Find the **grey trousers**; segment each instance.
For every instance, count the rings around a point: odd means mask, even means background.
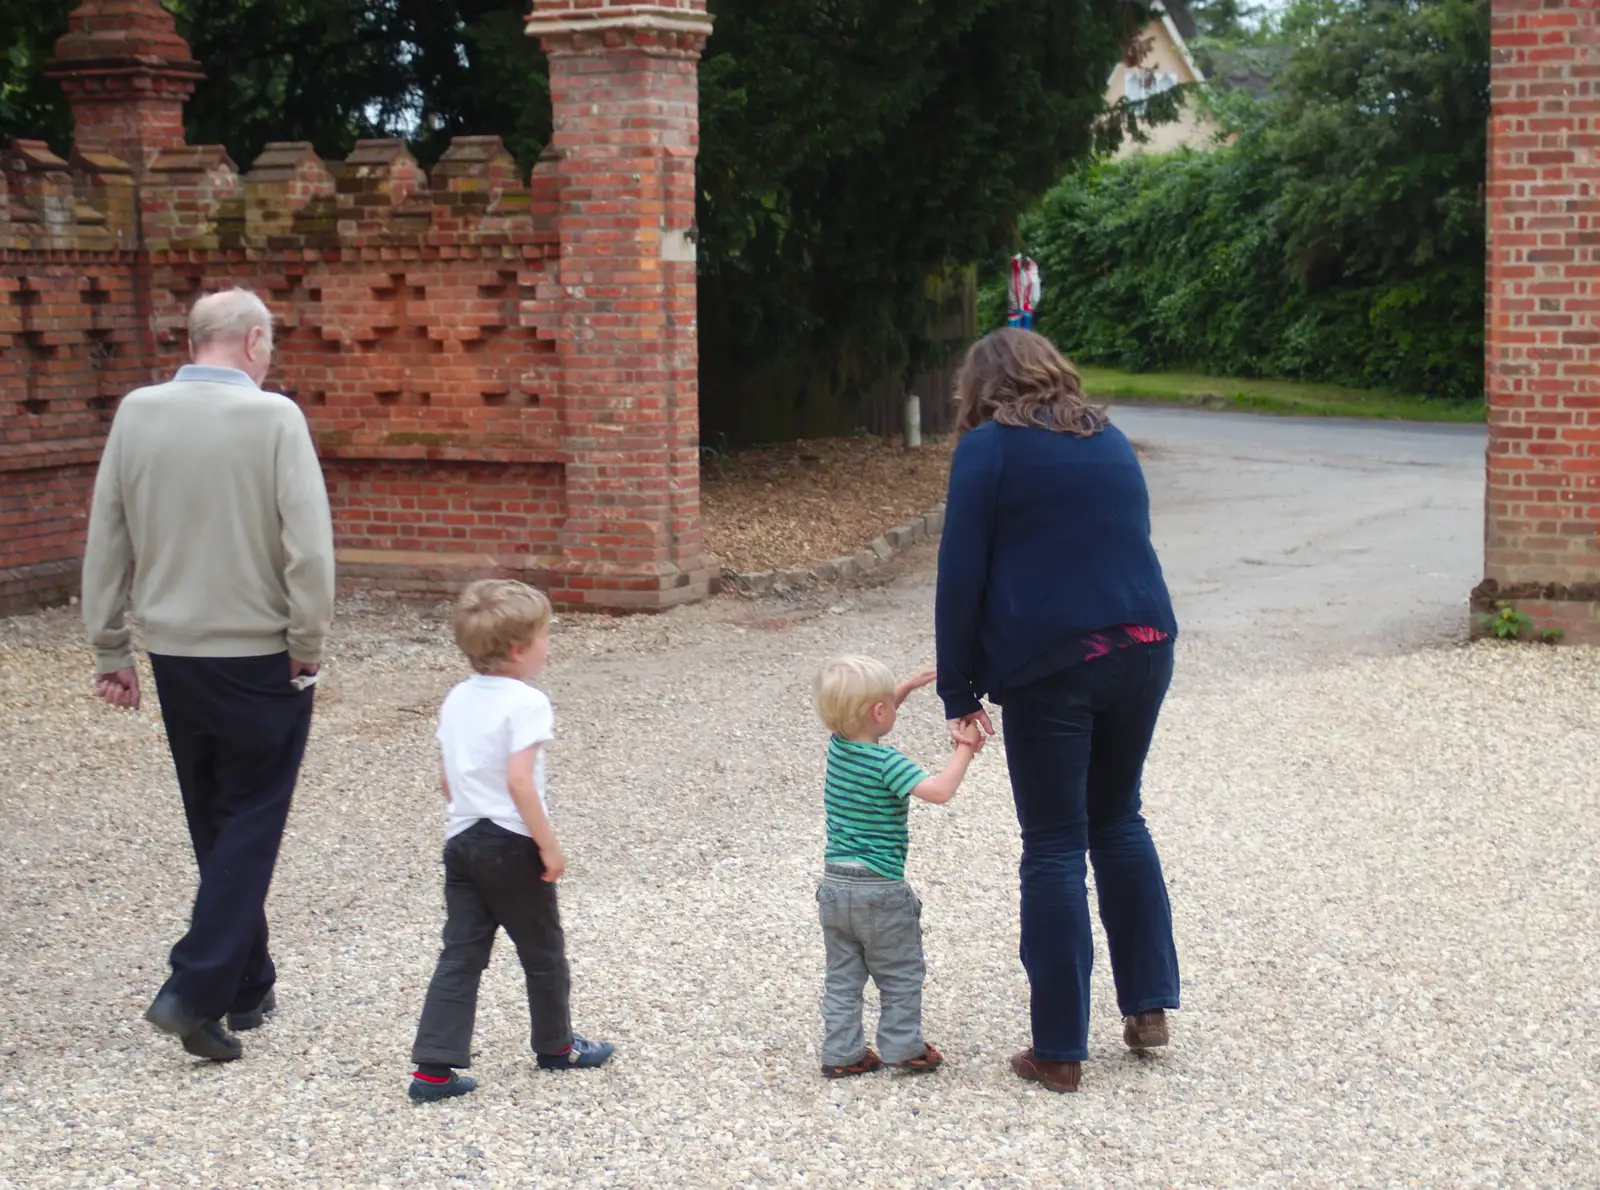
[[[921,1028],[921,1000],[925,971],[920,922],[922,904],[907,882],[887,879],[858,866],[828,864],[816,894],[827,957],[822,1013],[825,1032],[822,1054],[823,1065],[852,1065],[867,1051],[863,1028],[863,992],[869,975],[878,987],[881,1005],[876,1045],[885,1062],[902,1062],[922,1055],[925,1046]]]

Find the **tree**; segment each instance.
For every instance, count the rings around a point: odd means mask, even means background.
[[[1304,276],[1382,275],[1464,255],[1482,266],[1484,226],[1479,190],[1485,176],[1489,89],[1489,0],[1304,0],[1291,7],[1285,21],[1294,46],[1267,129],[1271,151],[1282,161],[1280,214],[1288,249]]]
[[[1014,242],[1016,216],[1071,163],[1145,119],[1171,118],[1177,101],[1105,112],[1105,77],[1148,15],[1144,7],[1112,0],[933,0],[909,6],[896,0],[723,0],[702,78],[703,118],[700,209],[702,261],[703,404],[723,423],[738,420],[759,393],[770,419],[745,423],[750,434],[784,432],[783,409],[808,399],[849,398],[889,373],[916,368],[938,348],[928,332],[928,279]]]
[[[20,137],[43,139],[62,150],[71,132],[71,116],[55,84],[43,76],[55,40],[66,31],[67,14],[72,5],[61,2],[0,4],[0,146]]]
[[[523,33],[524,0],[163,0],[206,72],[185,112],[190,143],[224,145],[238,164],[246,167],[270,140],[306,140],[324,157],[343,157],[360,136],[406,136],[425,164],[437,158],[453,135],[498,132],[524,164],[534,159],[549,137],[547,74],[538,44]],[[14,67],[0,87],[0,138],[44,135],[62,152],[70,139],[71,116],[58,89],[41,71],[78,0],[31,0],[26,4],[0,6],[0,47]]]

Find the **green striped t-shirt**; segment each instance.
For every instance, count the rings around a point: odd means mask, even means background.
[[[887,879],[903,879],[909,841],[907,828],[908,800],[912,789],[928,776],[923,769],[891,746],[847,740],[836,735],[831,738],[825,784],[826,862],[862,864]]]

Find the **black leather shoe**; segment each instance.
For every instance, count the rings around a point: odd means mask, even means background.
[[[185,1050],[197,1056],[220,1062],[231,1061],[242,1057],[242,1044],[224,1030],[220,1022],[203,1018],[189,1010],[174,992],[164,991],[158,995],[145,1014],[145,1019],[163,1032],[179,1037]]]
[[[243,1057],[242,1044],[225,1030],[219,1021],[206,1021],[196,1030],[182,1037],[181,1042],[186,1051],[196,1056],[219,1062],[233,1061]]]
[[[274,1015],[277,1007],[274,989],[269,988],[259,1005],[253,1010],[238,1012],[228,1012],[226,1020],[227,1028],[234,1033],[248,1031],[259,1028],[264,1024],[266,1019]]]

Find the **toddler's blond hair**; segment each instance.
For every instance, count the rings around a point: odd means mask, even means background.
[[[476,672],[492,674],[503,668],[513,647],[530,643],[552,620],[552,605],[545,594],[519,581],[498,579],[475,581],[463,590],[454,608],[452,624],[455,641]]]
[[[894,676],[886,665],[871,658],[857,655],[843,655],[831,659],[823,665],[814,682],[814,704],[824,725],[835,735],[848,735],[861,729],[872,706],[881,702],[892,702],[896,686]]]

